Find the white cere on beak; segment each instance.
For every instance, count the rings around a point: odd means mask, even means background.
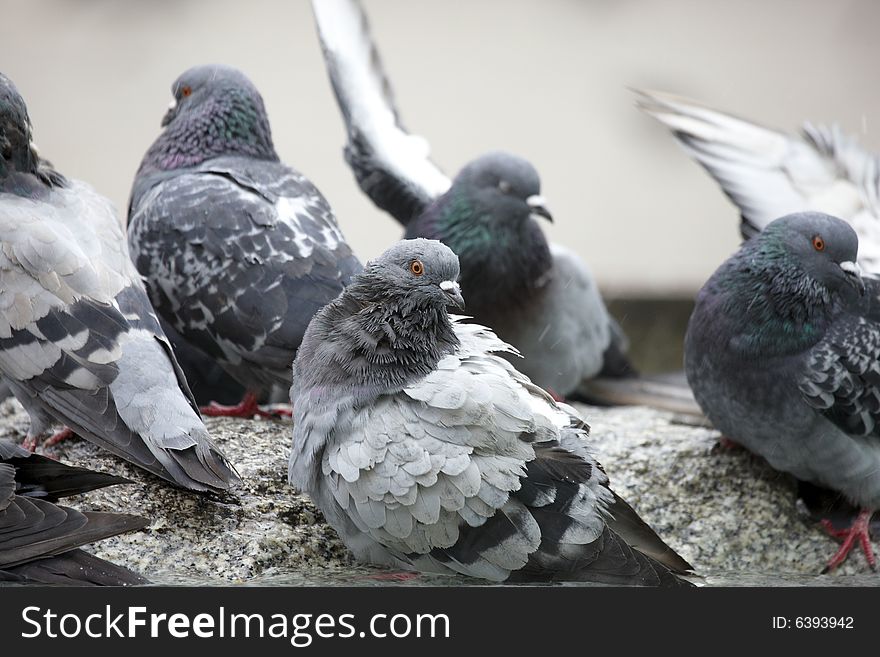
[[[532,195],[526,198],[526,202],[528,206],[533,208],[538,207],[546,207],[546,200],[544,196],[538,195]]]
[[[844,261],[839,264],[840,268],[845,272],[852,275],[861,276],[861,270],[859,266],[856,262],[848,261]]]
[[[439,287],[444,291],[448,291],[460,289],[459,283],[450,280],[446,280],[439,283]]]
[[[169,104],[168,107],[169,110],[173,110],[176,108],[177,104],[177,103],[176,99],[172,99]]]

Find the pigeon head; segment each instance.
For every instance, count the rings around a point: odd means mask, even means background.
[[[529,292],[540,287],[552,263],[549,245],[536,219],[551,217],[540,194],[540,179],[534,167],[524,159],[502,152],[495,152],[484,155],[465,166],[456,177],[451,186],[420,218],[409,225],[407,236],[422,236],[441,240],[461,258],[462,268],[461,283],[476,316],[482,316],[481,309],[496,306],[499,299],[512,303],[524,303],[529,297]]]
[[[0,73],[0,179],[3,183],[0,189],[24,196],[34,197],[44,193],[46,186],[51,187],[63,184],[64,178],[52,169],[51,164],[40,159],[32,140],[32,128],[25,102],[12,82],[8,77]],[[19,174],[32,174],[28,178]]]
[[[464,309],[464,300],[457,280],[459,276],[459,260],[453,251],[438,241],[420,238],[399,241],[377,258],[367,263],[362,277],[369,283],[364,287],[368,294],[374,294],[376,301],[392,296],[400,296],[413,302],[416,306],[433,305],[440,308],[451,305],[459,309]]]
[[[5,162],[9,163],[15,168],[23,171],[32,158],[31,135],[31,126],[26,106],[23,99],[10,79],[0,72],[0,155]]]
[[[770,223],[761,234],[753,239],[761,242],[756,246],[765,257],[794,263],[810,278],[831,291],[838,292],[856,289],[863,295],[865,288],[857,263],[858,241],[856,233],[848,223],[833,216],[814,212],[789,214]]]
[[[833,217],[818,213],[798,213],[783,217],[772,222],[760,233],[749,240],[713,274],[698,294],[697,307],[690,322],[686,344],[696,336],[714,348],[733,348],[748,356],[794,353],[815,343],[837,315],[859,303],[858,293],[864,293],[864,284],[855,263],[858,245],[857,237],[847,223]]]
[[[319,310],[309,325],[295,359],[291,398],[316,385],[333,399],[343,398],[328,390],[343,387],[362,399],[393,390],[399,390],[408,383],[427,375],[444,356],[460,345],[447,311],[447,305],[461,306],[463,302],[457,282],[459,267],[457,256],[447,247],[434,240],[414,239],[398,242],[377,258],[369,262],[336,299]]]
[[[201,65],[189,69],[180,75],[172,85],[173,98],[161,122],[164,129],[147,153],[141,166],[142,171],[145,167],[168,170],[195,166],[206,160],[226,155],[239,155],[277,161],[278,157],[273,145],[269,123],[262,97],[254,85],[241,71],[224,65]]]
[[[493,152],[484,155],[471,162],[460,171],[453,182],[456,192],[462,194],[472,209],[474,217],[493,224],[499,228],[507,226],[516,227],[530,218],[542,217],[552,221],[552,216],[546,207],[544,198],[540,194],[540,181],[537,171],[528,161],[505,152]]]

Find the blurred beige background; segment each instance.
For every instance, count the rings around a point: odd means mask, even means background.
[[[532,0],[366,0],[366,6],[407,127],[430,140],[435,160],[452,174],[469,159],[489,149],[502,148],[528,157],[539,169],[556,224],[546,227],[552,238],[575,248],[591,265],[605,291],[615,295],[690,294],[738,244],[737,214],[707,176],[680,151],[661,127],[635,109],[629,86],[670,90],[788,131],[805,120],[837,121],[871,148],[880,149],[880,90],[871,71],[880,57],[880,3],[863,1]],[[0,68],[13,79],[28,102],[40,151],[69,176],[87,180],[125,210],[131,180],[142,155],[158,131],[175,76],[195,63],[222,62],[242,68],[262,91],[269,110],[276,146],[283,160],[305,172],[328,197],[351,244],[362,258],[373,257],[401,235],[398,226],[363,198],[341,156],[345,133],[326,78],[308,2],[263,0],[0,0]]]

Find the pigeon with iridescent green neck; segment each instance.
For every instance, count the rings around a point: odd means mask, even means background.
[[[591,273],[583,261],[571,251],[548,242],[538,222],[552,219],[540,191],[540,180],[534,167],[522,158],[503,152],[488,153],[470,162],[452,181],[429,159],[426,141],[409,134],[402,126],[378,52],[371,38],[365,15],[355,0],[314,0],[313,5],[328,73],[348,130],[347,159],[360,186],[373,202],[407,227],[405,236],[439,239],[461,258],[462,287],[469,300],[469,313],[479,322],[492,326],[504,340],[514,345],[524,356],[515,365],[539,385],[561,396],[577,393],[583,382],[599,375],[622,376],[634,373],[625,353],[628,341],[607,310]]]
[[[298,172],[282,163],[275,150],[263,99],[251,81],[237,69],[217,65],[195,67],[183,73],[173,84],[174,99],[162,122],[164,130],[146,153],[134,182],[130,204],[128,237],[134,263],[145,279],[155,310],[190,344],[221,365],[247,392],[238,406],[208,405],[205,414],[248,416],[266,413],[257,407],[257,400],[275,386],[290,387],[290,366],[310,318],[319,308],[338,295],[360,264],[345,241],[330,206],[313,184]]]
[[[685,339],[686,375],[701,408],[724,436],[766,458],[771,466],[801,479],[836,491],[863,510],[849,529],[839,533],[845,542],[826,567],[831,570],[842,562],[855,544],[860,544],[872,568],[875,564],[868,531],[871,514],[880,507],[880,318],[877,311],[880,282],[861,277],[857,263],[858,239],[852,228],[840,219],[817,213],[799,213],[776,219],[746,243],[712,275],[699,293]]]

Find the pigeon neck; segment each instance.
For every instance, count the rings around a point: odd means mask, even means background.
[[[747,354],[780,355],[799,352],[820,340],[840,303],[827,288],[807,275],[794,263],[785,259],[764,262],[746,257],[735,260],[729,271],[710,286],[724,300],[717,312],[735,327],[736,337],[732,346]]]
[[[272,140],[269,124],[261,101],[243,93],[233,90],[208,99],[178,115],[170,122],[145,155],[139,171],[156,170],[166,171],[192,167],[214,158],[227,155],[236,155],[279,162]]]
[[[552,266],[552,258],[546,238],[536,221],[527,216],[520,219],[502,218],[479,214],[464,196],[451,193],[427,213],[419,228],[419,236],[441,240],[459,256],[461,264],[461,283],[469,311],[480,317],[482,308],[504,305],[515,307],[527,302],[546,282],[548,273]]]
[[[362,404],[383,394],[393,394],[429,374],[441,359],[456,349],[459,342],[445,308],[432,303],[419,303],[391,293],[377,292],[378,285],[373,281],[363,280],[351,284],[340,297],[321,311],[316,319],[321,325],[320,332],[337,338],[322,343],[318,348],[324,351],[316,357],[321,366],[321,380],[315,384],[349,389]],[[299,374],[309,378],[308,371]]]

